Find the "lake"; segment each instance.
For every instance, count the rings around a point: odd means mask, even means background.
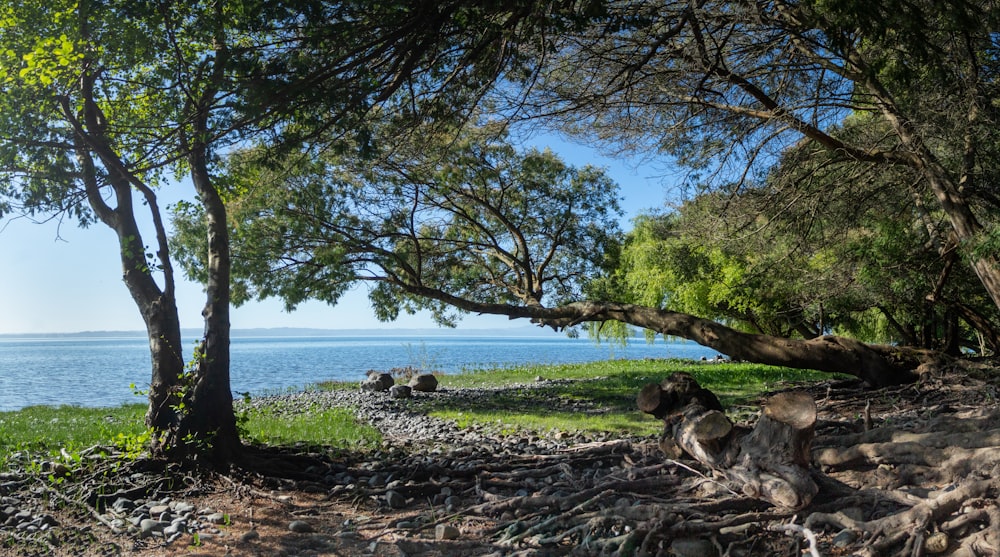
[[[307,385],[326,380],[360,381],[368,370],[385,370],[407,366],[450,373],[466,370],[527,364],[576,363],[615,359],[674,358],[714,358],[717,352],[693,343],[658,340],[653,345],[638,339],[625,346],[563,337],[508,337],[432,335],[378,336],[234,337],[231,346],[231,382],[234,393],[262,394],[288,390],[300,390]],[[0,411],[10,411],[33,405],[117,406],[124,403],[145,402],[145,397],[133,394],[130,383],[144,390],[149,382],[148,341],[142,337],[85,337],[75,335],[40,338],[0,338]],[[185,357],[190,357],[192,346],[185,346]]]

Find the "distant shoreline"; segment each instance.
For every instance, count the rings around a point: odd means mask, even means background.
[[[392,336],[501,337],[564,337],[564,333],[558,333],[551,330],[529,325],[509,328],[461,328],[449,329],[445,328],[377,329],[330,329],[285,327],[269,328],[232,329],[232,338],[275,337],[350,337],[355,336],[388,337]],[[117,338],[145,338],[146,332],[139,330],[129,331],[94,331],[39,333],[0,333],[0,339],[23,340],[27,339],[92,338],[98,339]],[[182,335],[186,338],[199,337],[203,331],[199,329],[182,329]]]

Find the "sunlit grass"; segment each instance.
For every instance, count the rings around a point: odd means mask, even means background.
[[[145,432],[144,420],[145,406],[136,404],[107,408],[87,408],[72,406],[34,406],[13,412],[0,412],[0,458],[17,451],[52,452],[62,449],[72,453],[96,445],[113,445],[116,439],[132,438]]]
[[[653,434],[663,429],[663,422],[640,412],[588,414],[577,412],[513,412],[501,410],[477,409],[451,410],[441,409],[430,412],[433,416],[454,421],[460,427],[467,427],[475,425],[486,425],[500,433],[524,430],[544,433],[554,431],[593,433],[616,433],[643,436]]]
[[[246,414],[245,431],[248,438],[256,443],[272,445],[293,445],[320,446],[343,449],[377,445],[381,440],[381,434],[372,427],[358,423],[353,411],[345,408],[331,408],[322,410],[289,414],[266,411],[251,411]]]

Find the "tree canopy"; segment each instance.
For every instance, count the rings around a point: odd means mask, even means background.
[[[832,153],[827,162],[851,168],[875,167],[896,169],[902,179],[896,187],[917,189],[946,219],[964,260],[971,266],[996,306],[1000,304],[1000,272],[994,252],[976,248],[995,234],[997,201],[995,156],[998,110],[996,105],[997,11],[989,1],[840,3],[776,1],[749,4],[725,2],[608,3],[606,16],[582,32],[559,35],[532,85],[534,94],[518,96],[517,105],[523,115],[555,121],[563,129],[604,144],[667,155],[699,172],[705,182],[725,184],[761,181],[783,151],[800,142],[804,150]],[[864,119],[867,133],[837,134],[847,117]]]
[[[529,318],[558,328],[588,322],[618,321],[702,342],[738,358],[835,370],[845,367],[843,353],[855,354],[857,372],[876,384],[897,381],[924,356],[869,354],[854,341],[826,335],[832,331],[953,350],[975,330],[989,337],[999,292],[996,256],[984,249],[994,225],[990,158],[981,156],[994,145],[991,104],[993,45],[988,6],[972,3],[832,7],[826,4],[775,2],[751,5],[724,3],[607,3],[589,12],[587,24],[560,27],[542,43],[522,43],[514,64],[520,72],[505,74],[480,104],[502,119],[530,118],[609,147],[663,154],[688,167],[705,194],[691,201],[676,215],[641,221],[622,252],[611,246],[583,283],[566,267],[574,296],[545,300],[532,294],[545,275],[511,248],[546,234],[525,224],[520,207],[497,206],[519,230],[512,245],[463,236],[467,251],[451,246],[448,258],[429,257],[427,239],[453,243],[452,233],[413,217],[419,209],[454,211],[452,193],[427,189],[419,164],[393,178],[371,175],[400,145],[373,127],[365,130],[379,154],[365,153],[366,143],[348,147],[359,155],[354,172],[371,182],[349,194],[326,154],[304,153],[308,167],[289,168],[287,158],[267,169],[324,177],[299,190],[323,192],[318,198],[282,197],[268,201],[303,223],[317,223],[340,235],[337,242],[315,241],[316,224],[298,224],[256,205],[243,215],[276,224],[268,237],[287,238],[278,250],[245,254],[257,267],[248,274],[247,295],[280,295],[293,305],[308,295],[334,302],[348,280],[373,279],[372,297],[381,316],[390,319],[401,309],[431,307],[442,322],[451,322],[446,307]],[[431,125],[423,135],[449,145],[457,131]],[[411,111],[369,114],[395,128]],[[956,296],[969,288],[972,273],[982,288],[980,296]],[[743,333],[686,313],[711,316],[744,329]],[[375,183],[410,201],[410,209],[402,208]],[[597,272],[624,262],[619,278]],[[801,337],[802,344],[779,343],[773,335]],[[498,269],[513,271],[517,281],[498,280]],[[403,91],[396,109],[420,97]],[[872,9],[885,17],[885,23],[867,24]],[[468,211],[466,217],[485,223],[493,216]],[[370,221],[372,207],[394,207]],[[255,197],[237,191],[235,207]],[[436,126],[448,121],[447,113],[434,113]],[[954,272],[958,261],[969,262],[968,272]],[[710,218],[716,211],[728,215],[725,222]],[[233,225],[250,230],[243,217]],[[947,114],[933,107],[949,102]]]
[[[618,189],[599,168],[566,166],[552,151],[516,150],[501,133],[488,127],[464,130],[458,137],[439,129],[423,133],[387,127],[372,137],[381,148],[376,155],[354,149],[313,158],[305,154],[287,157],[281,165],[263,164],[259,158],[268,152],[251,150],[230,158],[229,174],[235,194],[229,205],[239,298],[278,296],[291,308],[309,297],[334,303],[350,285],[362,280],[371,283],[370,296],[378,317],[392,320],[402,311],[429,309],[441,324],[454,324],[454,310],[479,311],[479,304],[509,307],[555,305],[578,299],[589,278],[601,275],[618,240]],[[203,270],[201,211],[196,205],[183,206],[174,221],[179,232],[175,246],[190,272],[197,276]]]

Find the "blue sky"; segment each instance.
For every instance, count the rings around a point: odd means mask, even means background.
[[[35,223],[23,218],[0,222],[0,312],[0,333],[39,333],[144,329],[141,318],[122,281],[115,234],[101,223],[82,230],[72,221]],[[363,284],[349,294],[335,307],[315,302],[304,304],[294,312],[286,313],[278,301],[255,302],[233,310],[231,322],[234,328],[298,327],[340,329],[398,328],[423,328],[435,326],[427,315],[402,316],[396,322],[385,324],[376,320],[366,298],[366,288]],[[587,164],[605,167],[620,186],[627,220],[646,209],[663,206],[674,177],[652,165],[636,160],[621,162],[602,156],[592,149],[546,137],[532,139],[531,143],[538,146],[548,145],[569,163],[580,166]],[[200,314],[204,299],[200,285],[182,280],[178,285],[178,303],[183,328],[198,328],[202,326]],[[523,327],[527,322],[513,322],[498,316],[468,316],[459,324],[460,328]],[[189,196],[181,185],[173,192],[161,192],[160,197],[169,200]]]

